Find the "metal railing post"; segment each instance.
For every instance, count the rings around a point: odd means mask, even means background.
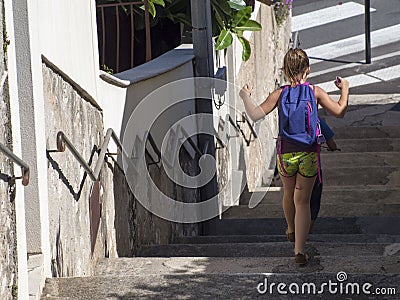
[[[293,35],[293,44],[292,46],[294,49],[299,48],[299,33],[297,30]]]
[[[22,175],[21,177],[14,177],[14,179],[22,179],[22,184],[26,187],[29,183],[30,173],[30,169],[28,165],[21,159],[17,156],[7,147],[0,143],[0,151],[2,152],[9,158],[14,162],[21,167]]]
[[[111,137],[117,145],[119,151],[122,151],[122,145],[118,137],[113,130],[114,129],[108,128],[107,132],[101,147],[98,155],[98,159],[95,166],[94,172],[90,166],[80,154],[72,143],[65,135],[62,131],[59,131],[57,135],[57,150],[48,150],[48,152],[64,152],[67,147],[73,155],[89,176],[93,181],[98,181],[100,174],[106,155],[114,155],[119,154],[106,153],[109,151],[107,150]]]
[[[370,0],[365,0],[365,46],[366,62],[367,64],[371,64],[371,39],[370,12]]]
[[[146,62],[150,61],[152,59],[151,46],[151,37],[150,24],[149,7],[148,0],[144,0],[145,12],[145,24],[146,42]]]

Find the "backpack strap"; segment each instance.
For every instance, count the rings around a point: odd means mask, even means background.
[[[322,184],[321,165],[321,160],[320,156],[321,148],[321,144],[325,142],[325,139],[323,135],[322,136],[322,132],[320,124],[320,120],[318,117],[317,131],[316,129],[317,141],[317,146],[318,164],[318,176],[319,184]],[[319,138],[322,137],[322,140]]]
[[[312,85],[312,87],[315,99],[316,99],[317,106],[318,108],[319,102],[318,104],[318,99],[316,95],[316,86],[314,85]]]
[[[320,151],[321,153],[321,146],[319,143],[317,147],[318,164],[318,176],[319,184],[322,184],[321,166]]]
[[[319,184],[322,184],[321,165],[321,160],[320,156],[321,150],[321,145],[319,142],[317,148],[318,162],[318,176]],[[317,107],[318,105],[318,100],[316,96],[316,92],[315,85],[312,85],[312,89],[314,94],[315,99],[317,100]],[[318,124],[317,135],[322,133],[320,129],[319,121],[319,117],[318,120]]]
[[[282,137],[280,136],[278,136],[277,149],[278,159],[280,167],[284,175],[287,176],[287,173],[285,169],[283,164],[282,151]]]
[[[308,121],[308,131],[310,135],[311,133],[311,114],[312,108],[310,102],[307,102],[307,109],[308,119],[307,117]]]

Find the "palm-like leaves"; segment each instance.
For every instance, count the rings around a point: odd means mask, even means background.
[[[231,45],[233,41],[232,33],[237,37],[242,46],[242,60],[247,61],[251,54],[250,42],[243,37],[243,31],[258,31],[262,28],[260,24],[254,20],[250,20],[252,9],[250,6],[246,6],[245,2],[241,0],[211,0],[213,10],[214,26],[214,31],[218,37],[216,43],[216,50],[221,50],[225,49]]]
[[[245,61],[249,59],[251,52],[251,48],[249,43],[243,36],[243,31],[257,31],[261,30],[261,25],[257,22],[250,19],[252,11],[251,7],[246,5],[245,0],[210,0],[212,9],[213,31],[213,36],[217,37],[216,46],[217,51],[225,49],[231,45],[233,41],[233,35],[236,36],[242,45],[242,59]],[[149,13],[152,15],[151,26],[156,25],[161,18],[167,18],[174,22],[179,22],[186,25],[191,26],[191,22],[190,17],[187,13],[190,5],[190,0],[148,0]],[[144,5],[134,6],[135,20],[135,28],[139,30],[144,28]],[[97,0],[97,4],[104,4],[114,2],[123,3],[132,2],[132,0]],[[128,15],[130,12],[127,8],[122,7]]]

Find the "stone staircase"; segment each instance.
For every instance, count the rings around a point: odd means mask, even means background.
[[[380,127],[348,127],[336,128],[336,141],[341,152],[323,153],[324,189],[321,210],[307,245],[307,251],[313,256],[307,267],[295,267],[293,255],[293,244],[288,243],[284,235],[285,223],[281,206],[282,190],[278,186],[270,190],[258,206],[252,209],[248,208],[249,194],[242,194],[239,206],[230,208],[217,223],[213,236],[185,237],[174,240],[171,245],[141,246],[138,257],[130,258],[107,259],[98,266],[96,275],[92,277],[48,279],[42,298],[44,299],[251,299],[261,296],[273,299],[399,299],[400,288],[400,126]],[[314,295],[301,291],[303,283],[314,283],[318,292],[324,286],[324,293]],[[386,288],[381,292],[394,293],[390,288],[396,288],[397,295],[377,296],[374,288]],[[338,284],[335,294],[328,291],[328,281]],[[358,283],[360,295],[354,293],[348,283]],[[371,283],[370,295],[363,294],[362,286]],[[286,294],[279,294],[277,285],[284,282]],[[289,288],[290,283],[294,290],[299,286],[300,294],[292,295]]]

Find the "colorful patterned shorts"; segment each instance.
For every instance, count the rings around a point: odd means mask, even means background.
[[[281,175],[285,177],[290,177],[294,176],[298,173],[305,177],[315,177],[318,173],[318,156],[317,152],[290,152],[292,153],[277,154],[277,160],[278,170]],[[285,171],[282,170],[282,165],[283,167]]]

